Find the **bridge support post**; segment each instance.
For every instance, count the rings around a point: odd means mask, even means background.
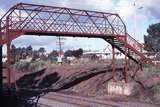
[[[127,55],[128,51],[127,53],[128,49],[127,51],[127,35],[125,38],[126,43],[125,44],[125,65],[124,74],[126,84],[128,81],[128,60]]]
[[[3,89],[3,45],[0,45],[0,94],[2,97]],[[0,31],[1,33],[1,28],[2,24],[1,26],[1,20],[0,23]],[[0,37],[0,40],[2,40],[2,35],[0,35],[1,39]]]
[[[140,70],[143,71],[143,60],[141,58],[140,62],[141,60],[140,65]]]
[[[11,75],[10,62],[10,41],[8,41],[7,44],[7,65],[6,63],[7,67],[7,78],[8,86],[11,87]]]
[[[115,48],[112,44],[112,71],[113,81],[115,82],[116,81],[115,78]]]
[[[130,70],[131,64],[129,57],[128,60],[128,70]],[[130,49],[128,49],[128,55],[130,55]]]
[[[0,45],[0,95],[2,95],[3,91],[3,64],[2,57],[3,59],[2,55],[3,51],[2,53],[2,47],[4,46]]]
[[[7,45],[7,50],[6,55],[7,59],[6,63],[7,71],[7,82],[10,89],[11,86],[11,75],[10,62],[10,42],[11,44],[9,33],[10,33],[9,28],[9,16],[7,16],[6,19],[6,31]]]

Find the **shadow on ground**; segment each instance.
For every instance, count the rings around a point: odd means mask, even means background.
[[[101,69],[98,73],[96,69],[91,72],[91,71],[82,72],[75,75],[72,75],[68,77],[64,78],[63,78],[56,72],[51,73],[46,75],[45,72],[46,69],[43,69],[34,73],[25,75],[21,77],[21,78],[16,81],[19,88],[19,91],[15,93],[16,98],[13,98],[18,102],[17,104],[21,106],[22,105],[26,107],[31,107],[37,105],[38,99],[42,96],[49,92],[53,92],[62,90],[67,89],[78,84],[83,81],[85,81],[91,78],[100,74],[105,73],[111,71],[111,69],[106,70],[106,67],[105,69]],[[123,68],[118,69],[121,70],[123,70]],[[5,107],[7,107],[6,105]]]

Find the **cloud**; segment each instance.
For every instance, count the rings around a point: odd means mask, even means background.
[[[5,10],[4,9],[0,7],[0,18],[5,14]]]
[[[93,10],[105,12],[115,13],[119,13],[121,17],[125,20],[126,20],[133,16],[135,10],[133,6],[133,2],[129,0],[1,0],[0,2],[0,6],[7,10],[9,6],[10,7],[20,2],[30,3],[41,4],[55,6],[75,8],[82,9]]]
[[[119,13],[122,18],[126,20],[127,19],[133,16],[133,15],[136,10],[135,8],[137,8],[141,6],[143,6],[144,13],[149,16],[152,16],[158,18],[160,17],[160,6],[159,8],[160,1],[158,0],[154,0],[154,3],[153,0],[147,0],[147,3],[146,0],[134,0],[133,1],[129,0],[0,0],[0,7],[6,10],[10,9],[7,7],[10,7],[16,4],[21,2],[28,3],[42,4],[47,5],[60,6],[64,6],[72,8],[86,9],[93,10],[101,11],[106,12],[110,12]],[[134,1],[135,1],[136,1],[136,7],[133,6]]]
[[[151,15],[156,18],[159,19],[160,17],[160,10],[159,12],[160,8],[160,5],[159,7],[160,1],[159,0],[155,0],[154,2],[150,0],[150,6],[148,3],[147,8],[147,9],[150,13],[148,14]]]
[[[0,0],[0,6],[6,10],[10,9],[8,8],[11,7],[19,3],[29,3],[40,4],[53,5],[58,6],[56,5],[60,6],[63,6],[64,1],[67,1],[65,0]]]
[[[39,49],[41,47],[45,47],[45,49],[49,52],[56,49],[57,51],[59,48],[58,44],[57,46],[58,40],[56,36],[27,36],[23,35],[25,36],[22,36],[13,41],[12,40],[12,44],[13,44],[17,47],[26,47],[30,45],[35,49]],[[104,40],[100,39],[90,38],[71,37],[65,37],[65,39],[61,41],[63,42],[62,48],[65,50],[69,49],[73,49],[82,48],[87,50],[90,49],[96,50],[99,49],[103,50],[107,45],[107,44]],[[95,43],[96,40],[96,45]]]
[[[91,10],[104,11],[102,12],[106,11],[104,12],[114,10],[112,7],[115,5],[113,4],[112,0],[66,0],[65,2],[65,6],[67,6],[73,8],[84,9]]]
[[[107,43],[102,39],[96,38],[82,38],[78,37],[74,38],[73,37],[69,37],[69,39],[68,37],[64,44],[64,46],[67,46],[65,48],[69,49],[69,48],[73,49],[78,48],[82,48],[88,50],[89,49],[98,50],[96,49],[101,49],[105,48]]]
[[[146,0],[148,1],[144,0],[137,0],[137,4],[140,8],[140,6],[143,7],[144,14],[149,18],[155,18],[159,19],[160,17],[160,10],[159,12],[160,9],[160,5],[159,7],[160,1],[160,0],[153,0],[155,1],[151,0]]]
[[[13,41],[12,43],[16,45],[18,47],[25,47],[31,45],[36,49],[41,46],[44,47],[46,47],[48,51],[49,51],[56,48],[56,45],[57,37],[53,36],[55,37],[43,36],[38,36],[34,35],[36,36],[30,36],[24,35],[14,40]],[[53,47],[52,46],[54,47],[52,49],[47,47],[51,47],[49,46]]]
[[[133,5],[133,4],[134,3],[129,0],[120,0],[117,4],[116,6],[115,4],[116,12],[123,18],[121,19],[126,19],[124,20],[128,19],[133,16],[133,15],[135,11],[135,9]]]
[[[23,2],[23,0],[0,0],[0,4],[1,8],[5,9],[6,11],[11,7],[17,4],[18,3]],[[32,0],[27,0],[30,2]],[[24,0],[24,1],[25,1],[26,0]]]
[[[22,36],[13,41],[13,43],[20,44],[18,45],[23,45],[32,44],[36,46],[37,45],[47,44],[50,45],[50,43],[56,40],[56,37],[51,37],[43,36],[39,36],[33,35],[35,36],[29,36],[23,35],[25,36]]]

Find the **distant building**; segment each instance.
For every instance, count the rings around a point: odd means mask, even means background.
[[[58,63],[62,64],[64,56],[64,52],[61,50],[59,53],[58,57],[57,58],[57,63]]]
[[[103,59],[101,60],[106,59],[112,59],[112,53],[111,52],[107,52],[95,51],[91,51],[89,52],[85,52],[83,53],[83,57],[89,57],[87,58],[95,57],[96,58],[97,57],[99,59]],[[124,55],[122,53],[115,49],[115,55],[117,59],[120,59],[124,57]]]

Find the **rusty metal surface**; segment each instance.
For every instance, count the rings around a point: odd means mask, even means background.
[[[19,4],[18,4],[12,8],[10,10],[1,20],[1,27],[2,33],[6,34],[5,33],[6,31],[6,27],[9,26],[9,30],[13,32],[22,32],[25,34],[34,34],[38,33],[66,35],[77,35],[82,36],[83,33],[83,35],[87,35],[92,37],[92,33],[95,37],[95,35],[102,35],[109,36],[113,34],[116,35],[120,35],[125,36],[126,29],[125,25],[121,19],[118,14],[100,12],[84,10],[77,9],[73,9],[61,7],[47,6],[41,5],[27,4],[21,3]]]

